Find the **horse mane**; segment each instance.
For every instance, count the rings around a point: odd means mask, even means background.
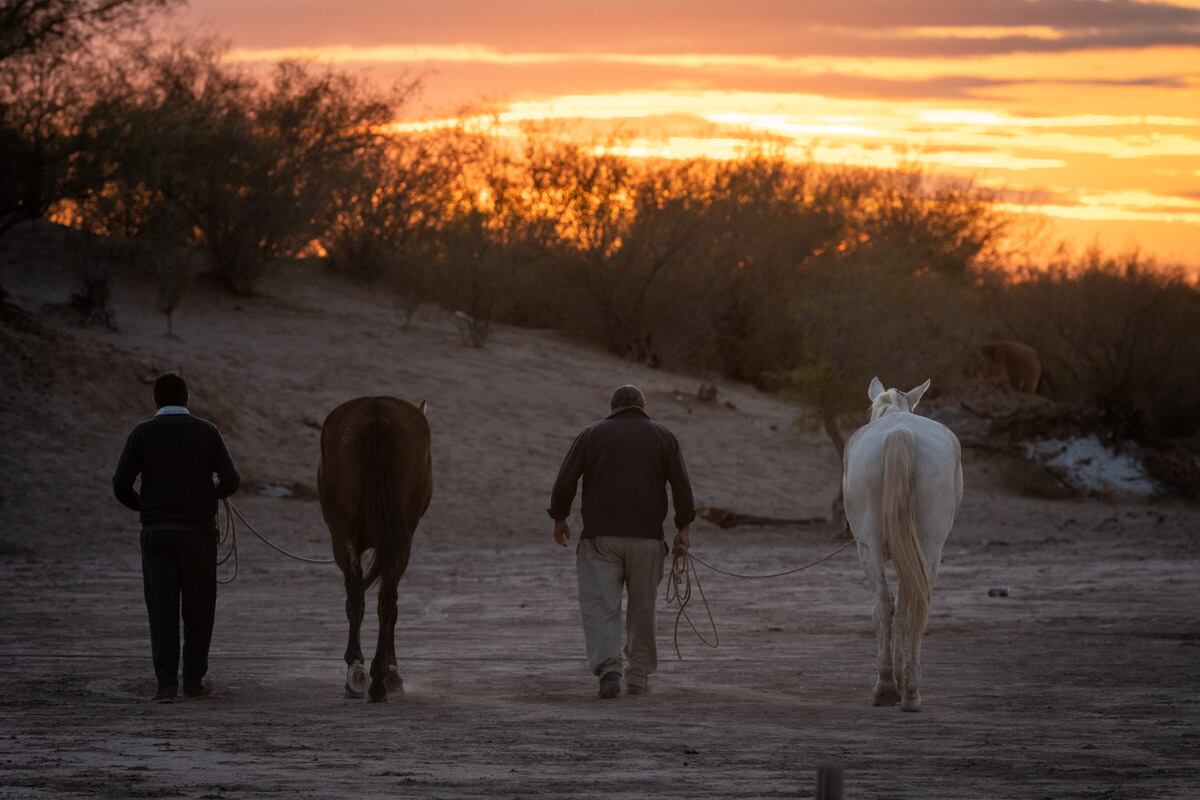
[[[899,411],[910,412],[905,398],[898,390],[891,388],[879,394],[872,403],[870,421],[874,421],[891,411]]]

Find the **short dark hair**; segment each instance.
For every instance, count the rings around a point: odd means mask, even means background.
[[[186,382],[180,375],[174,372],[169,372],[159,376],[154,383],[154,398],[156,405],[160,408],[167,406],[187,406],[189,396]]]
[[[634,406],[644,408],[645,404],[645,399],[643,393],[635,385],[627,384],[618,387],[613,391],[610,401],[610,408],[614,409]]]

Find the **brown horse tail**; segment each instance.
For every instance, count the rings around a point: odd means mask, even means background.
[[[409,554],[410,536],[401,508],[400,477],[401,473],[400,444],[397,432],[392,425],[381,419],[372,419],[363,425],[359,433],[359,450],[363,459],[363,504],[366,538],[374,550],[374,558],[363,579],[364,590],[380,578],[387,585],[395,585],[406,568]]]
[[[916,525],[914,504],[915,440],[911,431],[901,428],[890,432],[885,437],[883,451],[883,476],[882,525],[884,542],[896,569],[902,601],[907,605],[909,642],[914,651],[927,625],[932,590],[929,566],[920,545]]]

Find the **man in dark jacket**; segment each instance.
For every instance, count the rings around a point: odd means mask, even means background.
[[[179,624],[181,609],[184,628],[182,679],[184,696],[200,697],[211,693],[212,683],[205,678],[216,603],[217,501],[235,493],[241,480],[219,432],[212,423],[189,415],[187,383],[176,373],[163,374],[154,383],[154,397],[158,410],[154,417],[137,425],[129,435],[113,478],[114,494],[125,506],[140,512],[144,593],[149,616],[152,653],[158,688],[154,702],[173,702],[177,696],[180,653]],[[134,481],[141,474],[140,490],[134,489]]]
[[[691,486],[677,439],[665,426],[648,418],[643,393],[632,384],[616,388],[610,400],[611,414],[580,432],[562,465],[553,489],[549,513],[554,522],[554,540],[565,547],[569,538],[568,518],[580,476],[583,480],[583,529],[577,551],[578,590],[589,664],[600,680],[599,696],[608,699],[619,695],[623,666],[628,662],[624,675],[630,695],[648,691],[648,679],[657,667],[655,607],[667,549],[662,526],[668,509],[665,485],[670,484],[674,503],[677,550],[686,550],[695,513]],[[624,660],[622,656],[621,608],[624,588],[628,594],[628,610],[625,616]]]

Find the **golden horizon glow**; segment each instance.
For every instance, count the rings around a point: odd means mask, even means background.
[[[913,160],[949,166],[1020,172],[1066,166],[1063,158],[1017,153],[1021,151],[1082,153],[1121,159],[1200,156],[1200,138],[1172,133],[1150,133],[1134,130],[1114,137],[1107,129],[1155,126],[1200,128],[1200,118],[1118,116],[1020,117],[1010,114],[951,108],[929,108],[927,103],[835,99],[812,95],[780,95],[763,93],[691,92],[630,92],[617,94],[561,96],[546,100],[510,102],[504,110],[463,118],[457,116],[396,123],[395,130],[414,132],[464,124],[481,130],[494,123],[510,133],[520,124],[553,120],[640,120],[667,115],[682,115],[744,133],[746,149],[760,144],[754,136],[772,136],[795,147],[816,147],[827,155],[822,160],[834,162],[851,161],[869,166],[892,167]],[[745,111],[706,112],[706,108],[737,103]],[[725,148],[712,157],[735,157],[736,148]],[[1078,132],[1089,127],[1105,129],[1099,136]],[[645,137],[640,148],[661,152]],[[1023,129],[1019,142],[1014,144],[1013,129]],[[687,157],[694,157],[697,149],[687,143]],[[670,137],[682,143],[691,137]],[[1045,131],[1057,127],[1064,131]]]

